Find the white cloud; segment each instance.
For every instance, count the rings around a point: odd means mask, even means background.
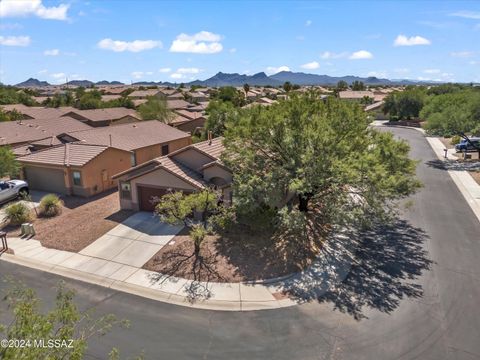
[[[29,36],[0,36],[0,45],[9,46],[19,46],[24,47],[29,45],[31,40]]]
[[[131,73],[131,76],[135,79],[140,79],[144,76],[144,72],[140,71],[135,71]]]
[[[431,41],[423,37],[419,36],[414,36],[408,37],[404,35],[401,34],[397,36],[397,37],[394,41],[394,46],[407,46],[426,45],[430,45]]]
[[[58,56],[60,53],[59,49],[52,49],[50,50],[46,50],[42,53],[46,56]]]
[[[323,59],[334,59],[343,58],[349,55],[345,52],[340,53],[336,53],[328,51],[325,51],[319,56]]]
[[[410,69],[406,68],[398,68],[394,69],[394,72],[400,74],[405,74],[410,72]]]
[[[63,80],[66,76],[66,74],[64,73],[55,73],[50,75],[52,76],[52,77],[56,79],[61,79]]]
[[[319,68],[320,64],[318,62],[314,61],[312,62],[311,62],[301,65],[301,68],[306,69],[312,70],[315,69]]]
[[[45,74],[49,71],[48,70],[44,69],[39,71],[38,70],[38,74]]]
[[[305,22],[305,26],[308,27],[312,25],[312,20],[308,20]]]
[[[289,67],[288,66],[284,66],[276,67],[270,66],[266,68],[266,73],[269,74],[269,75],[278,73],[284,71],[290,71]]]
[[[124,41],[114,40],[107,38],[98,42],[97,46],[102,49],[107,50],[111,50],[115,52],[125,52],[123,51],[138,52],[163,46],[160,41],[150,40],[135,40],[130,42]]]
[[[437,69],[427,69],[423,70],[424,73],[429,74],[437,74],[441,72],[441,70]]]
[[[473,56],[474,54],[474,52],[470,51],[461,51],[459,52],[452,52],[451,51],[450,56],[454,57],[463,58],[468,58]]]
[[[63,20],[68,20],[67,13],[70,6],[69,4],[61,4],[58,6],[47,7],[43,5],[41,0],[2,0],[0,3],[0,17],[19,17],[36,16],[44,19]]]
[[[0,29],[5,30],[12,30],[21,29],[24,27],[21,24],[17,23],[3,23],[5,24],[0,24]]]
[[[386,78],[388,76],[386,71],[371,71],[367,73],[368,78],[369,77]]]
[[[450,16],[454,16],[459,17],[470,19],[480,19],[480,12],[461,10],[463,11],[458,11],[454,13],[451,13]]]
[[[171,68],[162,68],[158,70],[160,71],[158,72],[163,73],[167,73],[171,72]]]
[[[232,48],[228,51],[231,53],[234,53],[238,50],[236,48]]]
[[[181,79],[185,77],[185,75],[184,74],[176,73],[172,73],[170,76],[171,78],[176,79]]]
[[[360,51],[353,52],[349,57],[349,59],[355,60],[362,59],[371,59],[373,58],[373,54],[368,51],[364,50],[358,50]]]
[[[196,53],[211,54],[220,52],[224,49],[220,41],[223,36],[206,31],[202,31],[193,35],[189,35],[184,33],[178,35],[171,45],[170,50],[172,52]]]
[[[176,73],[185,74],[197,74],[202,71],[201,69],[197,68],[181,68],[177,69]]]

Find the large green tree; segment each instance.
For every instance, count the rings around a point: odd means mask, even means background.
[[[209,102],[209,104],[206,109],[207,119],[205,126],[206,131],[211,131],[215,137],[222,136],[226,128],[226,123],[233,124],[240,111],[241,110],[236,107],[230,102],[225,102],[214,100]]]
[[[391,119],[394,120],[413,119],[418,118],[423,107],[426,96],[425,89],[421,88],[413,87],[400,92],[394,92],[388,95],[385,99],[385,103],[383,107],[384,114],[389,114]]]
[[[395,140],[391,133],[378,131],[369,127],[364,111],[359,105],[347,103],[337,99],[330,99],[326,102],[321,101],[318,93],[312,92],[302,96],[293,95],[289,100],[266,107],[256,107],[242,113],[235,126],[227,127],[225,142],[226,149],[223,160],[235,175],[233,184],[234,202],[239,215],[266,214],[277,227],[288,229],[297,228],[307,232],[308,227],[322,228],[351,221],[359,221],[363,223],[384,216],[394,209],[394,201],[410,194],[420,186],[415,176],[416,163],[408,157],[409,147],[406,142]]]

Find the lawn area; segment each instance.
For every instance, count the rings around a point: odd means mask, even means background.
[[[120,210],[118,192],[114,191],[112,192],[104,193],[87,199],[73,196],[66,196],[62,197],[64,204],[61,215],[51,218],[34,218],[33,222],[36,233],[34,238],[39,241],[46,247],[69,251],[77,252],[90,244],[105,233],[113,228],[132,214],[132,211]],[[8,226],[4,229],[9,237],[16,237],[20,236],[20,228]],[[32,210],[33,217],[35,214]]]

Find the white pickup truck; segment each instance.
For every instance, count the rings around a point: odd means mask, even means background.
[[[22,180],[11,180],[7,181],[0,181],[0,204],[18,197],[28,195],[29,192],[28,183]]]

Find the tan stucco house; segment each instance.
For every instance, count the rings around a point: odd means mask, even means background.
[[[231,202],[231,191],[232,173],[220,162],[220,156],[224,149],[223,138],[217,138],[190,145],[165,156],[159,157],[148,162],[118,174],[113,177],[119,181],[120,204],[122,209],[129,209],[145,211],[153,211],[155,206],[155,199],[164,195],[169,191],[194,192],[209,187],[214,187],[222,191],[224,201]]]

